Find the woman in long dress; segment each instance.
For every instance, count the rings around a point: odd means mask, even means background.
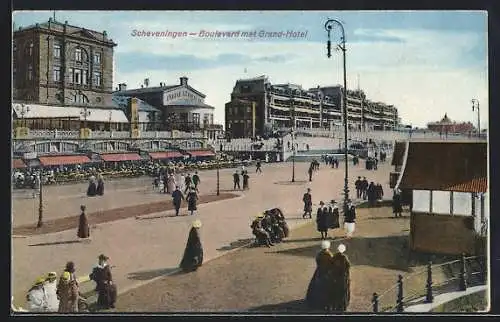
[[[175,190],[176,183],[175,178],[173,174],[170,174],[167,179],[167,193],[170,194]]]
[[[202,265],[203,261],[203,250],[199,233],[199,230],[201,226],[201,221],[197,220],[192,223],[192,227],[189,234],[186,246],[183,257],[180,264],[181,269],[185,272],[190,272],[195,271]]]
[[[102,196],[104,193],[104,182],[103,177],[100,173],[97,177],[97,181],[96,192],[97,195]]]
[[[81,238],[85,238],[85,239],[90,237],[90,228],[88,222],[87,215],[86,217],[85,211],[86,207],[82,204],[80,208],[81,210],[81,214],[79,218],[79,224],[78,228],[77,237]]]
[[[321,249],[316,256],[316,261],[317,267],[309,284],[306,296],[306,302],[309,307],[315,310],[326,310],[329,305],[328,293],[328,289],[331,284],[331,260],[333,256],[330,250],[331,243],[327,240],[323,240],[321,244]]]
[[[324,207],[324,205],[323,201],[320,201],[320,204],[317,210],[317,214],[316,219],[317,229],[321,234],[321,239],[325,239],[327,238],[328,230],[328,225],[327,220],[328,212],[327,208]]]
[[[97,192],[97,188],[96,181],[94,176],[91,176],[89,180],[89,185],[87,191],[87,196],[94,197],[92,196],[96,196]]]
[[[198,196],[194,187],[190,187],[189,191],[186,197],[186,199],[188,203],[188,211],[192,212],[190,214],[190,215],[194,215],[194,211],[198,210],[197,209],[197,206]]]
[[[331,260],[332,262],[332,283],[329,289],[329,303],[330,301],[329,310],[337,312],[345,312],[350,302],[350,262],[348,258],[344,253],[346,249],[345,245],[341,244],[338,247],[338,252],[333,255]]]

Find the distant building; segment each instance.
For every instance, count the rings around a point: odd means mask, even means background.
[[[458,123],[453,121],[448,117],[446,113],[445,113],[444,117],[439,121],[431,123],[428,123],[427,127],[430,131],[439,132],[443,134],[452,133],[469,134],[473,133],[477,130],[471,122],[464,122]]]
[[[159,110],[159,113],[155,127],[156,130],[176,130],[189,132],[205,130],[209,138],[214,139],[222,132],[222,125],[218,125],[214,124],[214,107],[209,105],[204,102],[206,96],[189,85],[187,77],[180,77],[180,83],[175,85],[167,85],[163,83],[155,87],[150,87],[147,81],[143,87],[136,89],[127,89],[127,85],[123,83],[119,84],[119,88],[113,94],[114,97],[135,97],[140,99]]]
[[[289,84],[271,84],[266,75],[254,78],[237,80],[231,95],[231,101],[225,104],[226,132],[235,138],[244,137],[250,137],[254,134],[259,135],[264,135],[273,130],[296,128],[329,129],[342,125],[342,86],[317,87],[306,90],[299,85]],[[363,91],[348,91],[347,95],[348,121],[349,127],[356,130],[369,129],[381,130],[386,129],[394,129],[399,121],[397,109],[393,106],[378,102],[372,102],[367,99]]]
[[[64,106],[70,105],[111,106],[111,101],[113,77],[113,49],[117,44],[108,38],[106,31],[101,32],[88,29],[63,23],[49,19],[48,22],[37,24],[23,28],[21,27],[13,32],[13,99],[20,102]]]

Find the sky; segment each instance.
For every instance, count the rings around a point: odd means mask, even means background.
[[[286,83],[300,84],[305,88],[343,84],[342,51],[332,50],[332,58],[327,58],[325,21],[330,18],[339,20],[344,26],[346,43],[347,89],[362,89],[370,100],[395,105],[404,124],[423,127],[429,122],[440,120],[446,112],[448,117],[457,122],[466,121],[477,123],[477,111],[472,111],[471,99],[478,99],[480,103],[481,129],[488,126],[488,86],[487,11],[200,11],[55,11],[56,20],[107,33],[117,44],[114,53],[114,88],[120,83],[126,83],[129,89],[140,87],[146,77],[150,79],[150,86],[158,86],[160,82],[170,85],[178,84],[180,76],[187,76],[192,87],[206,95],[205,103],[215,107],[215,122],[224,123],[224,104],[230,100],[230,95],[237,79],[241,79],[266,75],[273,84]],[[45,22],[54,15],[52,11],[18,11],[13,13],[15,28]],[[186,37],[149,37],[136,35],[143,31],[188,32]],[[200,36],[202,31],[240,32],[240,37],[222,38]],[[286,35],[287,31],[302,33],[302,37],[272,37],[268,34],[282,32]],[[331,33],[333,48],[342,35],[336,26]],[[256,31],[256,36],[243,36],[242,32]]]

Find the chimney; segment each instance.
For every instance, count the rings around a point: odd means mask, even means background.
[[[180,85],[187,85],[188,83],[188,78],[185,76],[181,77],[180,78]]]
[[[127,87],[126,83],[121,83],[117,85],[119,86],[119,91],[126,91]]]

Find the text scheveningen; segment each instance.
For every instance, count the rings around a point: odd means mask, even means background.
[[[297,31],[293,30],[279,31],[253,30],[255,31],[216,31],[200,30],[197,37],[206,38],[295,38],[306,38],[308,31]]]

